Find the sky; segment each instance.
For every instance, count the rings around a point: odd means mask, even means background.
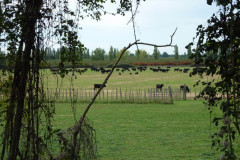
[[[206,4],[206,0],[147,0],[142,2],[138,9],[138,12],[135,19],[136,23],[136,32],[137,38],[142,42],[152,43],[160,45],[169,44],[171,35],[172,35],[176,27],[177,31],[173,38],[172,45],[178,45],[179,50],[179,54],[183,54],[188,51],[184,48],[188,43],[192,42],[196,34],[196,29],[199,24],[207,25],[207,21],[213,13],[216,13],[218,9],[214,4],[211,6]],[[108,53],[110,46],[120,49],[135,41],[132,23],[127,24],[130,19],[131,15],[130,13],[124,16],[116,15],[118,16],[107,15],[103,16],[100,21],[90,20],[92,19],[86,19],[80,23],[82,29],[80,32],[80,39],[85,45],[91,51],[99,47],[104,49]],[[166,47],[164,48],[158,48],[162,54],[165,50],[168,54],[174,54],[174,47]],[[153,47],[139,45],[139,49],[145,49],[151,55],[153,51]],[[129,49],[132,54],[136,51],[136,46]],[[108,5],[105,9],[111,9]]]

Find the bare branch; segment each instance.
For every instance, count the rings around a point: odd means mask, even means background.
[[[132,21],[133,29],[134,33],[135,43],[137,40],[136,31],[135,22],[135,18],[139,4],[138,2],[134,13],[133,14],[132,4],[131,6],[131,11],[132,17],[128,23],[131,21]],[[140,55],[140,53],[139,48],[137,43],[136,45],[138,54]],[[132,1],[130,2],[132,3]]]
[[[177,27],[172,35],[171,34],[171,39],[169,44],[164,45],[160,45],[148,43],[141,42],[137,42],[137,44],[142,45],[144,45],[156,47],[169,47],[169,46],[173,47],[172,43],[173,37],[175,34],[177,30]]]

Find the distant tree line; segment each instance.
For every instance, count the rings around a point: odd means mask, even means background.
[[[161,53],[155,46],[152,53],[148,53],[146,50],[142,49],[137,50],[133,53],[132,53],[129,51],[125,52],[125,53],[122,59],[125,60],[137,58],[135,59],[154,59],[156,60],[162,58],[174,57],[175,59],[182,58],[187,58],[190,56],[191,52],[191,48],[190,47],[187,51],[187,55],[186,53],[180,55],[178,50],[178,46],[176,45],[175,45],[173,54],[170,54],[166,52]],[[87,49],[87,48],[79,52],[80,59],[87,59],[97,61],[105,61],[109,60],[110,61],[115,59],[119,57],[122,50],[121,48],[120,50],[111,46],[109,50],[109,51],[104,50],[104,49],[99,47],[92,51],[91,53],[89,49]],[[52,50],[48,48],[46,51],[46,59],[48,60],[55,59],[59,59],[60,57],[60,49],[52,49]]]
[[[169,54],[166,52],[161,53],[158,49],[157,47],[154,47],[152,54],[148,53],[146,50],[142,49],[136,50],[135,53],[131,53],[130,51],[126,51],[122,59],[124,60],[133,59],[150,59],[157,60],[161,58],[167,58],[172,57],[176,59],[181,58],[188,58],[191,54],[191,46],[187,49],[187,53],[182,54],[184,55],[179,55],[178,47],[176,44],[174,47],[174,54]],[[115,59],[119,57],[122,50],[123,49],[120,50],[111,46],[108,52],[101,48],[100,47],[90,52],[91,51],[87,48],[86,48],[76,51],[77,53],[76,54],[80,60],[87,60],[87,59],[95,61],[110,61]],[[44,57],[45,60],[59,60],[68,58],[63,56],[67,54],[63,54],[64,52],[68,52],[68,50],[63,48],[45,48]],[[0,68],[2,68],[6,65],[8,56],[2,51],[0,51]]]

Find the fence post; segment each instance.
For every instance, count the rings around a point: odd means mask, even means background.
[[[195,96],[194,99],[196,96],[196,88],[194,88],[195,92]]]
[[[183,96],[183,100],[186,100],[186,85],[184,83]]]
[[[122,92],[120,87],[120,100],[122,103]]]
[[[172,90],[170,86],[168,86],[169,93],[170,101],[171,99],[171,104],[173,104],[173,101]]]
[[[147,103],[147,96],[145,88],[144,91],[144,103]]]
[[[108,102],[108,88],[107,90],[107,104]]]

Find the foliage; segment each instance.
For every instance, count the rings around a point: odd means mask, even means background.
[[[104,49],[100,48],[96,48],[92,53],[91,59],[94,60],[99,61],[103,61],[104,59],[104,57],[106,53]]]
[[[168,53],[167,52],[163,52],[162,57],[169,57]]]
[[[0,50],[0,68],[1,68],[5,67],[6,63],[6,55],[4,54],[5,53]]]
[[[136,50],[135,52],[135,56],[139,59],[140,58],[148,58],[149,56],[149,55],[146,50],[138,49],[140,50]]]
[[[192,54],[192,51],[191,46],[190,44],[187,48],[187,57],[190,58]]]
[[[109,60],[113,60],[114,59],[113,52],[113,47],[111,46],[108,54]]]
[[[193,63],[190,61],[184,61],[180,62],[136,62],[135,61],[134,66],[159,66],[163,65],[163,66],[167,65],[171,65],[175,66],[180,65],[190,65]]]
[[[153,54],[152,55],[154,59],[159,59],[160,57],[160,52],[157,47],[154,47]]]
[[[90,53],[89,49],[85,48],[87,49],[84,49],[83,54],[83,59],[90,59]]]
[[[176,44],[174,47],[174,55],[175,59],[178,59],[179,58],[179,54],[178,47]]]
[[[122,58],[122,60],[128,60],[129,59],[130,51],[127,50],[124,54]],[[118,57],[122,54],[120,53],[125,49],[121,49],[119,52],[118,50],[116,54],[117,58],[120,58]]]
[[[217,146],[223,153],[220,159],[230,159],[232,160],[240,158],[236,156],[234,143],[237,134],[240,135],[240,86],[240,76],[239,72],[240,66],[240,15],[240,4],[239,0],[225,1],[216,0],[215,2],[219,5],[220,8],[217,14],[213,14],[211,18],[208,21],[208,26],[199,25],[197,29],[197,36],[198,40],[196,49],[194,49],[191,57],[196,64],[204,64],[206,67],[202,69],[195,70],[191,75],[199,74],[214,75],[219,77],[219,79],[210,81],[202,81],[201,83],[206,86],[199,97],[203,97],[206,101],[205,103],[212,114],[214,107],[220,108],[222,115],[213,117],[212,121],[218,128],[220,130],[212,135],[212,146]],[[208,4],[212,4],[213,0],[207,0]],[[193,43],[188,44],[193,46]]]

